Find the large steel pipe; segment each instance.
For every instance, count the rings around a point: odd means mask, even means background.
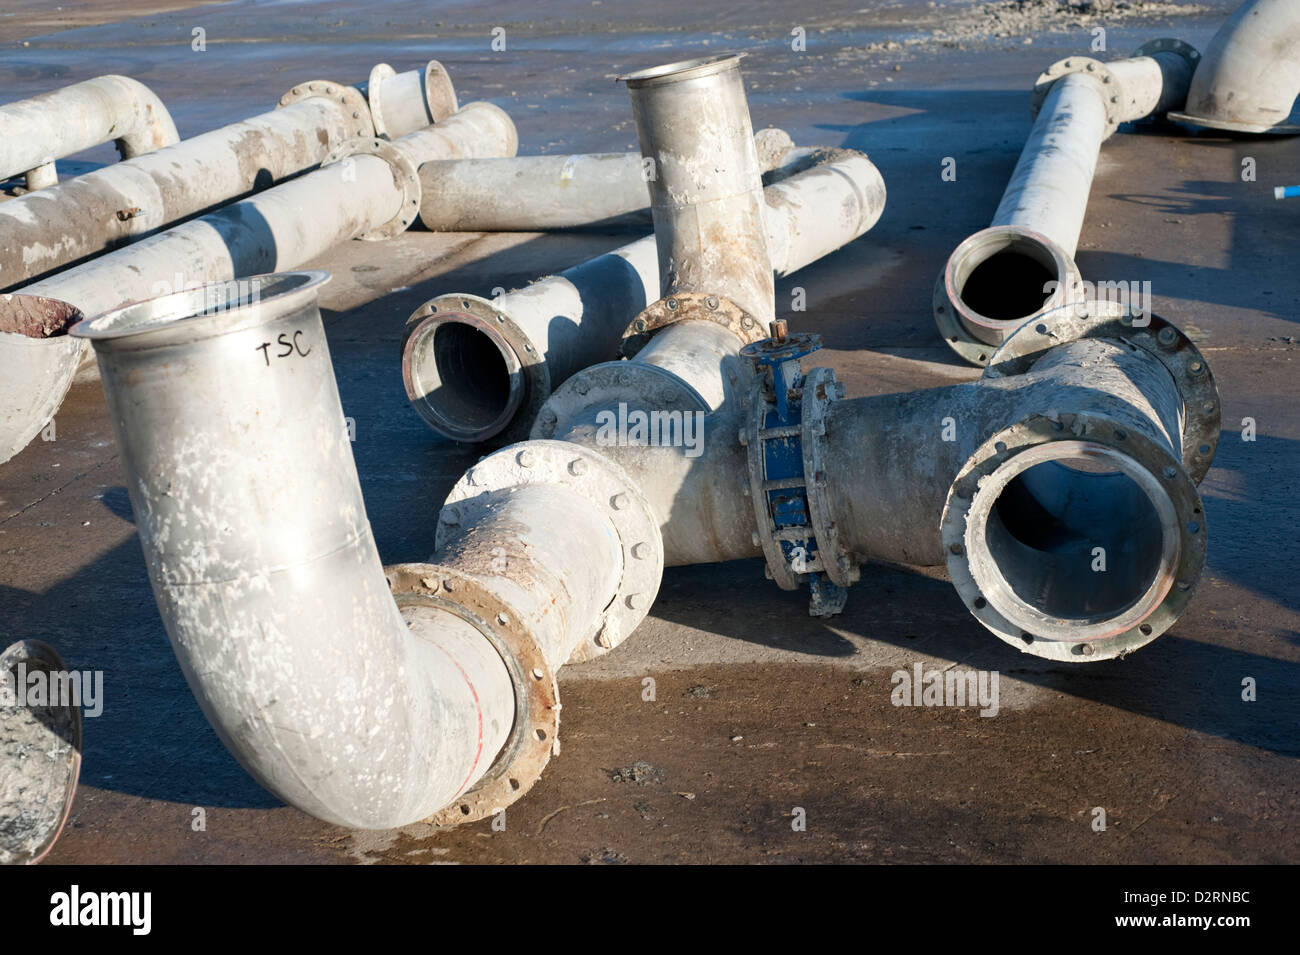
[[[755,488],[773,480],[772,465],[794,455],[795,471],[769,488],[808,516],[800,524],[815,531],[825,566],[848,580],[857,566],[870,560],[922,565],[947,564],[959,593],[981,623],[1006,642],[1036,656],[1079,661],[1121,656],[1159,636],[1182,613],[1204,563],[1206,531],[1196,486],[1213,460],[1219,419],[1217,387],[1202,355],[1182,333],[1155,315],[1147,327],[1136,327],[1128,311],[1095,304],[1084,318],[1073,305],[1053,311],[1007,340],[979,381],[909,393],[843,400],[829,370],[813,370],[802,381],[802,412],[789,427],[757,427],[753,408],[728,408],[692,423],[669,405],[644,414],[640,434],[620,422],[645,408],[614,415],[606,408],[575,420],[557,437],[592,448],[618,464],[644,492],[660,524],[667,566],[766,556],[774,577],[807,581],[810,567],[798,568],[788,553],[767,554],[768,511],[754,506]],[[760,448],[759,486],[740,476],[754,473],[754,448]]]
[[[516,706],[509,668],[468,616],[429,604],[400,606],[393,599],[366,517],[316,298],[324,273],[301,273],[257,278],[165,296],[81,323],[73,334],[93,341],[154,595],[182,670],[205,714],[229,750],[262,785],[290,804],[328,822],[359,828],[388,828],[430,817],[484,776],[510,733]]]
[[[103,252],[234,199],[238,199],[315,166],[350,139],[375,136],[371,111],[361,93],[350,87],[322,80],[300,84],[283,96],[280,108],[10,201],[0,206],[0,288],[10,288],[58,267]],[[435,105],[455,98],[445,74],[438,72],[439,82],[427,90],[402,86],[387,93],[384,102],[391,111],[404,104],[420,119],[429,111],[428,95],[436,96]],[[395,127],[390,117],[388,129],[403,135],[429,124]]]
[[[1157,40],[1143,46],[1129,59],[1104,63],[1083,56],[1060,61],[1039,77],[1034,93],[1035,122],[990,227],[965,239],[951,255],[935,287],[933,306],[937,325],[950,347],[970,363],[982,365],[1011,332],[1043,312],[1083,298],[1080,275],[1074,260],[1101,145],[1123,123],[1160,115],[1183,103],[1199,53],[1177,40]]]
[[[401,232],[413,221],[419,203],[418,163],[437,157],[512,154],[518,145],[513,124],[504,112],[489,103],[471,103],[435,127],[413,132],[392,143],[375,140],[349,140],[322,168],[23,289],[24,294],[57,299],[93,315],[177,289],[302,265],[337,244],[353,238],[384,238]],[[51,413],[59,406],[76,370],[54,360],[74,347],[57,333],[42,338],[0,335],[0,370],[36,360],[49,373],[42,386],[55,397]],[[8,423],[0,451],[0,464],[26,445],[50,419],[38,415],[50,402],[35,407],[26,395],[25,386],[6,371],[0,378],[0,413]]]
[[[650,222],[648,181],[656,172],[650,161],[636,153],[600,153],[430,162],[421,167],[422,202],[419,216],[424,227],[433,231],[552,231],[557,229],[613,227]],[[754,134],[760,169],[766,174],[799,153],[786,132],[770,127]]]
[[[1295,135],[1300,132],[1300,125],[1288,122],[1300,91],[1300,5],[1291,0],[1248,0],[1237,9],[1212,39],[1203,60],[1195,71],[1184,110],[1170,114],[1170,118],[1181,123],[1238,133]]]
[[[527,793],[558,746],[559,703],[554,672],[569,659],[597,653],[636,626],[654,597],[662,567],[662,549],[648,506],[616,466],[577,446],[550,441],[526,454],[484,459],[461,481],[441,516],[438,563],[381,566],[366,517],[315,295],[324,273],[289,273],[219,284],[134,305],[78,325],[74,334],[93,341],[158,608],[188,683],[223,742],[258,781],[288,803],[329,822],[360,828],[386,828],[425,819],[444,824],[483,818]]]
[[[123,158],[130,159],[176,143],[179,137],[175,125],[161,100],[147,86],[125,76],[105,75],[32,98],[0,107],[0,179],[27,173],[29,189],[46,188],[56,181],[54,161],[113,140]]]

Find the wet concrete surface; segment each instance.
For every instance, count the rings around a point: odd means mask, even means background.
[[[210,731],[176,665],[153,602],[98,382],[80,380],[57,416],[55,440],[39,440],[0,469],[0,643],[33,637],[53,644],[73,668],[105,671],[105,712],[86,722],[82,783],[68,828],[48,862],[650,862],[669,861],[1300,862],[1300,540],[1300,379],[1299,205],[1272,200],[1272,186],[1300,181],[1300,143],[1153,129],[1121,132],[1105,145],[1079,250],[1084,278],[1151,281],[1155,309],[1198,337],[1222,389],[1224,434],[1203,491],[1210,537],[1209,562],[1195,598],[1173,631],[1123,662],[1069,667],[1047,664],[999,643],[968,615],[940,568],[866,567],[840,618],[809,619],[804,594],[778,591],[756,561],[669,570],[649,619],[612,655],[561,671],[563,751],[497,832],[488,821],[448,831],[345,832],[281,805],[247,776]],[[885,174],[890,205],[871,234],[778,286],[779,311],[803,288],[808,311],[786,317],[826,338],[822,357],[855,394],[889,393],[976,377],[937,340],[929,309],[933,282],[952,247],[990,218],[1028,130],[1028,85],[1053,60],[1088,49],[1088,30],[868,52],[869,45],[925,24],[925,4],[829,3],[805,20],[808,52],[793,53],[788,4],[591,4],[564,1],[539,18],[506,4],[427,4],[231,3],[49,33],[5,19],[4,95],[15,99],[104,72],[126,72],[155,88],[185,136],[268,109],[290,85],[319,77],[358,82],[378,60],[406,70],[433,56],[448,66],[462,100],[491,99],[517,120],[522,154],[635,148],[630,109],[614,74],[704,52],[741,49],[755,125],[781,125],[799,142],[865,149]],[[428,558],[442,498],[477,453],[437,440],[404,403],[397,350],[405,317],[431,295],[514,287],[627,241],[628,235],[436,235],[415,231],[385,244],[352,242],[312,264],[335,273],[322,300],[346,414],[356,419],[356,458],[380,553],[387,563]],[[1000,671],[1000,713],[891,706],[892,672],[918,664]],[[1203,49],[1230,3],[1215,1],[1210,16],[1115,24],[1109,47],[1123,52],[1154,36],[1178,35]],[[74,159],[85,166],[112,159],[107,146]],[[943,158],[956,159],[957,181],[940,181]],[[492,27],[506,29],[507,50],[491,51]],[[192,29],[206,29],[207,51],[191,50]],[[1245,677],[1257,682],[1258,702],[1241,700]],[[644,785],[618,777],[641,761]],[[1257,181],[1242,181],[1243,159],[1254,159]],[[1095,808],[1106,809],[1107,830],[1094,832]],[[1256,440],[1242,440],[1244,418],[1255,420]]]

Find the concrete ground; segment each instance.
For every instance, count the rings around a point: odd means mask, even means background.
[[[1210,557],[1196,596],[1173,631],[1121,663],[1052,666],[998,642],[969,616],[940,568],[867,566],[841,617],[809,619],[805,594],[778,591],[757,561],[668,571],[651,616],[615,654],[561,671],[563,751],[497,832],[487,821],[441,832],[423,824],[385,833],[346,832],[281,805],[242,771],[205,722],[179,671],[153,603],[99,383],[79,381],[56,418],[57,433],[0,467],[0,644],[31,637],[51,642],[73,668],[105,671],[105,712],[86,722],[81,790],[51,863],[232,862],[1300,862],[1300,493],[1299,204],[1273,201],[1272,186],[1300,182],[1300,142],[1146,129],[1122,132],[1104,146],[1078,259],[1085,278],[1151,281],[1156,310],[1199,338],[1222,388],[1224,437],[1204,485]],[[1028,130],[1028,86],[1050,62],[1089,49],[1091,28],[936,43],[926,37],[970,5],[831,0],[802,10],[777,2],[628,4],[567,0],[542,5],[489,3],[234,3],[176,10],[177,4],[71,5],[55,20],[43,4],[17,2],[0,20],[0,88],[13,100],[106,72],[128,73],[155,88],[187,136],[270,108],[285,89],[310,78],[360,81],[378,60],[407,70],[434,56],[447,65],[463,101],[489,98],[515,117],[522,153],[635,149],[628,98],[614,74],[706,52],[742,50],[754,124],[783,126],[798,142],[865,149],[886,177],[890,205],[872,233],[778,287],[779,312],[804,288],[808,311],[789,315],[792,327],[822,333],[829,363],[853,395],[902,391],[977,376],[938,341],[929,310],[933,282],[952,247],[989,220]],[[379,551],[387,563],[428,558],[442,497],[477,454],[436,439],[404,402],[397,350],[405,317],[433,294],[517,286],[628,240],[626,235],[434,235],[416,230],[385,244],[352,242],[312,264],[335,274],[322,299],[346,413],[357,421],[356,456]],[[999,670],[1002,712],[892,707],[891,672],[917,664]],[[1176,35],[1204,49],[1231,0],[1204,0],[1205,15],[1106,22],[1111,57],[1156,36]],[[79,157],[72,170],[113,159],[107,147]],[[1242,702],[1243,678],[1257,681],[1258,702]],[[957,181],[940,181],[944,157],[956,159]],[[505,29],[506,50],[491,50],[493,27]],[[790,49],[796,27],[807,35],[806,52]],[[1244,418],[1255,420],[1256,441],[1241,440]],[[1106,809],[1107,830],[1094,832],[1095,807]],[[1255,160],[1257,181],[1242,181],[1245,158]],[[205,30],[206,51],[191,48],[195,28]]]

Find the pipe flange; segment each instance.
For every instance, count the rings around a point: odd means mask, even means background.
[[[458,101],[448,73],[438,60],[430,60],[421,71],[421,86],[425,106],[434,123],[440,122],[457,111]],[[370,113],[374,124],[374,135],[384,139],[396,138],[393,133],[401,134],[401,130],[394,130],[385,115],[385,97],[383,87],[387,81],[399,74],[387,63],[379,63],[371,69],[366,87]]]
[[[519,613],[476,578],[445,566],[414,563],[388,566],[384,570],[398,606],[433,606],[454,614],[478,629],[497,651],[508,669],[515,692],[515,715],[511,733],[493,765],[478,782],[426,821],[436,825],[449,826],[480,820],[496,813],[525,795],[541,775],[550,758],[559,752],[560,701],[555,673]]]
[[[569,660],[577,662],[600,656],[620,644],[644,619],[657,595],[664,567],[663,545],[657,517],[643,494],[624,469],[596,451],[568,442],[541,440],[509,446],[489,455],[470,468],[449,494],[439,519],[437,545],[440,551],[461,526],[473,524],[473,508],[486,505],[486,494],[536,484],[568,488],[595,507],[601,507],[617,533],[622,554],[622,572],[617,594],[588,632],[581,635]]]
[[[1051,348],[1090,337],[1123,340],[1155,357],[1173,378],[1185,409],[1182,433],[1182,465],[1197,485],[1202,481],[1211,466],[1219,438],[1221,420],[1220,399],[1217,385],[1207,360],[1189,337],[1174,325],[1156,314],[1138,314],[1124,304],[1092,300],[1058,308],[1021,327],[995,352],[983,375],[991,379],[1022,374]]]
[[[838,527],[831,513],[827,492],[828,479],[824,458],[824,437],[826,433],[826,418],[831,402],[844,397],[846,387],[836,380],[832,368],[817,367],[806,373],[802,390],[802,450],[810,521],[826,575],[835,585],[846,588],[860,579],[860,568],[840,539]]]
[[[976,267],[1002,250],[1018,246],[1027,247],[1050,259],[1050,268],[1059,278],[1056,290],[1044,304],[1044,310],[1061,307],[1080,295],[1082,276],[1073,258],[1045,235],[1021,225],[990,226],[972,234],[960,243],[950,256],[935,284],[932,299],[932,307],[936,325],[945,343],[965,361],[975,366],[984,366],[1002,342],[999,336],[1008,336],[1022,324],[992,320],[976,312],[962,301],[959,286],[963,286],[970,275],[958,276],[968,262],[976,258]],[[967,322],[983,331],[989,341],[975,336],[967,326]],[[1034,315],[1016,321],[1020,323],[1031,321]]]
[[[941,535],[951,581],[972,614],[989,630],[1009,645],[1038,657],[1065,662],[1091,662],[1122,657],[1157,638],[1178,620],[1190,598],[1205,562],[1207,535],[1202,505],[1194,483],[1170,453],[1152,439],[1103,415],[1083,414],[1034,415],[994,435],[972,455],[950,488],[941,523]],[[976,580],[976,574],[989,579],[988,569],[972,570],[967,523],[975,500],[993,474],[1022,456],[1023,470],[1034,465],[1047,446],[1069,443],[1071,452],[1104,457],[1158,488],[1178,529],[1176,555],[1166,546],[1161,569],[1138,604],[1150,608],[1138,615],[1125,611],[1130,623],[1118,631],[1104,623],[1088,624],[1049,616],[1022,604],[1013,612],[999,595],[1001,587],[986,591]],[[1069,631],[1075,640],[1051,639],[1043,631]]]
[[[408,319],[402,349],[402,372],[408,398],[432,428],[457,440],[468,442],[483,442],[502,435],[505,441],[521,440],[527,437],[529,429],[551,392],[550,371],[543,352],[523,329],[489,299],[467,294],[448,294],[424,302]],[[413,375],[414,343],[435,326],[448,322],[458,322],[472,326],[487,335],[501,354],[511,381],[511,398],[500,416],[486,426],[475,430],[465,430],[463,426],[444,420],[430,403],[417,396]]]
[[[361,138],[349,140],[336,146],[321,163],[322,167],[334,164],[356,155],[374,155],[388,163],[393,174],[394,181],[401,192],[401,203],[398,213],[387,222],[356,237],[366,241],[376,241],[390,239],[402,233],[411,225],[418,213],[421,197],[421,187],[417,166],[403,151],[391,143],[377,138]]]
[[[1180,39],[1166,37],[1145,42],[1131,54],[1131,58],[1146,57],[1151,57],[1159,53],[1173,53],[1178,55],[1188,64],[1193,74],[1203,55],[1194,46]]]
[[[1092,76],[1101,84],[1107,120],[1106,139],[1116,130],[1122,121],[1122,109],[1123,95],[1120,83],[1104,62],[1089,57],[1073,56],[1055,62],[1036,79],[1031,95],[1031,117],[1036,120],[1047,96],[1055,82],[1065,76],[1077,73]]]
[[[709,412],[709,406],[696,390],[678,376],[658,366],[642,362],[614,361],[588,367],[570,377],[550,396],[538,414],[531,431],[532,439],[546,439],[565,434],[571,427],[598,409],[617,409],[628,404],[629,396],[637,396],[634,403],[637,407],[646,406],[658,411]]]
[[[297,85],[284,94],[277,103],[277,108],[283,108],[310,98],[328,98],[343,104],[353,122],[353,135],[362,138],[373,137],[376,132],[371,111],[364,97],[356,88],[324,80],[315,80]]]
[[[762,340],[767,337],[766,329],[754,318],[726,297],[702,293],[682,292],[666,296],[651,304],[636,316],[624,331],[618,353],[625,358],[631,358],[659,331],[671,325],[687,320],[707,320],[723,326],[734,333],[743,345]]]

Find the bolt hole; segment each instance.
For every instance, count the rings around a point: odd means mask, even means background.
[[[973,603],[974,607],[980,610],[984,609],[987,605],[986,599],[981,596],[976,598]]]
[[[511,778],[509,780],[509,784],[512,790],[516,791],[520,789],[520,784],[517,779]]]
[[[1022,641],[1027,644],[1033,644],[1035,637],[1027,632],[1022,631],[1021,636]]]
[[[541,728],[535,729],[535,735],[538,740],[544,741],[547,737],[547,731]]]
[[[462,814],[468,816],[472,810],[468,804],[463,804],[459,807]]]
[[[1150,636],[1153,630],[1151,625],[1143,623],[1139,628],[1140,632],[1145,636]]]

